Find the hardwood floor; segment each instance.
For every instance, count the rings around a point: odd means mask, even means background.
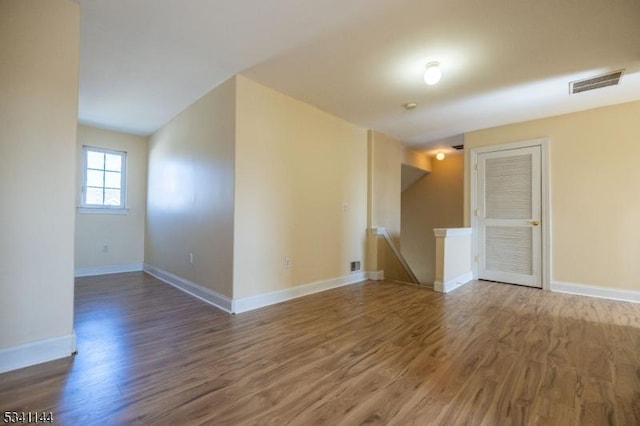
[[[640,305],[559,294],[522,287],[475,281],[445,296],[416,286],[385,282],[369,282],[336,289],[235,316],[220,311],[140,272],[78,279],[76,285],[76,327],[79,355],[0,375],[0,410],[52,411],[56,424],[162,424],[242,424],[307,425],[311,424],[484,425],[640,425]]]

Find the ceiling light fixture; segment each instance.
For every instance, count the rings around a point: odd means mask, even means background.
[[[442,74],[439,62],[435,61],[434,62],[430,62],[426,64],[426,69],[424,75],[424,80],[426,84],[430,85],[434,85],[440,81]]]
[[[441,161],[442,160],[445,158],[445,154],[442,152],[438,152],[435,157],[436,159]]]
[[[412,110],[416,108],[417,107],[417,103],[413,102],[409,102],[407,103],[406,103],[402,106],[407,110]]]

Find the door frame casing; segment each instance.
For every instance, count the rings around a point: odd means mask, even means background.
[[[478,279],[479,264],[477,260],[479,254],[478,221],[475,212],[478,208],[478,197],[477,190],[478,178],[477,174],[478,154],[531,147],[540,147],[541,151],[541,243],[541,277],[543,290],[550,290],[551,270],[551,214],[549,164],[549,139],[544,137],[514,142],[473,148],[470,151],[468,170],[470,178],[469,192],[470,196],[469,210],[470,225],[472,229],[472,270],[474,279]]]

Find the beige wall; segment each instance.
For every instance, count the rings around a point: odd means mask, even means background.
[[[420,282],[424,284],[432,284],[435,280],[435,268],[436,242],[433,231],[434,228],[452,228],[461,227],[463,223],[463,192],[464,158],[462,154],[449,155],[442,161],[433,160],[431,173],[421,178],[401,194],[401,230],[402,252]]]
[[[57,0],[26,1],[22,0],[3,0],[0,4],[0,193],[1,206],[0,214],[0,349],[51,338],[69,336],[73,331],[73,301],[74,203],[78,82],[79,8],[72,2]]]
[[[403,150],[403,157],[401,167],[401,191],[403,192],[426,174],[430,173],[432,168],[432,158],[422,153],[405,148]]]
[[[400,204],[401,182],[401,165],[407,151],[399,141],[379,132],[370,130],[368,136],[368,228],[385,227],[397,247],[400,247]],[[384,270],[385,278],[400,281],[411,281],[404,269],[385,239],[374,234],[370,234],[368,241],[366,256],[367,260],[366,265],[368,270]]]
[[[640,102],[634,102],[473,132],[465,134],[465,146],[467,153],[471,148],[543,137],[549,137],[550,156],[552,281],[592,285],[622,289],[640,289],[640,221],[640,169],[638,161],[640,157]],[[469,224],[469,177],[465,176],[465,223]]]
[[[241,76],[237,76],[236,189],[234,265],[234,297],[241,298],[308,283],[348,275],[350,261],[363,260],[366,235],[367,199],[367,140],[366,131],[307,104],[284,95]],[[291,259],[291,268],[284,267],[285,256]]]
[[[232,297],[233,277],[234,176],[235,100],[235,78],[232,78],[202,97],[152,136],[149,144],[147,217],[145,243],[145,263],[176,275],[227,296]],[[189,253],[193,253],[193,265],[189,261]]]
[[[123,151],[127,153],[127,165],[126,206],[128,210],[126,214],[111,214],[77,213],[76,220],[75,247],[75,269],[112,265],[124,265],[141,264],[144,259],[144,237],[146,206],[147,164],[147,138],[140,136],[83,126],[78,126],[77,161],[78,174],[81,174],[82,164],[82,146],[89,146]],[[76,206],[80,205],[81,188],[80,179],[77,179],[76,194]],[[105,252],[104,245],[109,246]]]
[[[416,169],[421,170],[427,172],[431,172],[433,160],[432,157],[426,155],[420,152],[404,147],[403,150],[402,165],[408,165]]]
[[[368,138],[370,162],[369,179],[371,180],[370,213],[370,227],[385,227],[394,240],[399,244],[401,223],[400,213],[401,197],[401,166],[405,153],[403,145],[397,140],[376,131],[369,131]]]
[[[148,203],[145,262],[151,265],[233,298],[247,297],[349,274],[349,261],[363,260],[366,235],[367,142],[365,130],[240,76],[236,76],[206,95],[150,138]],[[194,253],[194,265],[188,263],[188,253]],[[290,259],[291,267],[285,268],[285,257]]]

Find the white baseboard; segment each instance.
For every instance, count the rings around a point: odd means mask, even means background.
[[[366,279],[371,280],[375,280],[377,281],[384,280],[384,273],[383,269],[378,271],[369,271],[365,272]]]
[[[453,279],[443,283],[439,281],[435,281],[433,287],[436,292],[446,293],[450,292],[459,287],[467,283],[473,279],[473,272],[468,272],[458,276]]]
[[[322,280],[285,289],[243,298],[234,299],[233,304],[233,312],[238,313],[245,312],[289,300],[319,292],[364,281],[368,279],[368,272],[359,272],[332,279]]]
[[[6,372],[57,359],[69,356],[76,351],[76,339],[75,332],[70,334],[54,338],[46,339],[0,350],[0,374]]]
[[[75,268],[75,277],[81,277],[101,275],[117,273],[132,272],[143,271],[143,263],[133,263],[131,264],[108,265],[80,268]]]
[[[144,264],[144,271],[153,276],[203,301],[227,312],[232,312],[233,302],[231,298],[183,278],[147,264]]]
[[[631,302],[640,303],[640,291],[634,290],[617,289],[581,284],[553,281],[551,284],[551,290],[557,292],[593,297],[608,299]]]
[[[233,299],[185,279],[150,265],[144,263],[144,271],[157,278],[201,300],[229,313],[241,313],[315,293],[368,280],[380,280],[384,279],[383,271],[359,272],[332,279],[318,281],[285,289],[243,298]]]

